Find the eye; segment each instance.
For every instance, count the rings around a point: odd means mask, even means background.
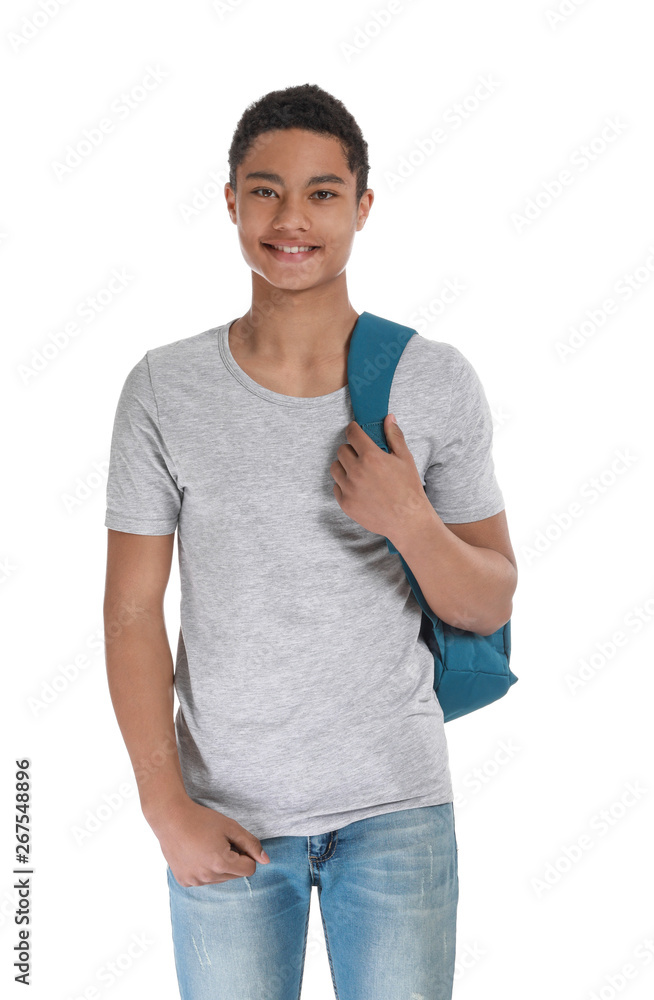
[[[324,190],[317,191],[312,194],[312,198],[316,195],[325,195],[329,197],[320,197],[315,200],[330,200],[339,196],[334,192]],[[262,187],[255,189],[253,189],[251,193],[256,194],[261,193],[264,198],[266,198],[268,194],[275,195],[277,197],[276,193],[273,189]]]

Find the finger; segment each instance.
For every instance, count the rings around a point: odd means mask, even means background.
[[[237,877],[250,876],[256,871],[257,859],[253,858],[248,853],[236,853],[232,850],[226,850],[221,857],[221,871],[215,873]]]
[[[351,467],[354,460],[359,458],[357,451],[348,443],[339,446],[337,453],[338,459],[346,472]]]
[[[345,470],[339,461],[334,461],[330,467],[330,472],[335,481],[340,485],[344,484],[347,477]]]
[[[352,421],[346,428],[346,436],[353,446],[357,454],[361,455],[367,450],[382,451],[374,440],[370,436],[356,421]]]
[[[256,863],[266,859],[262,859],[262,845],[260,839],[252,834],[244,828],[232,827],[232,832],[226,836],[226,846],[231,847],[232,853],[236,852],[237,855],[251,857]]]
[[[362,428],[357,421],[351,421],[347,426],[345,430],[346,437],[349,445],[357,455],[361,455],[366,449],[372,447],[377,448],[377,446],[370,436]]]

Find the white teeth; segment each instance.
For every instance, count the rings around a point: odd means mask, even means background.
[[[314,248],[310,246],[299,247],[295,246],[294,247],[282,246],[273,245],[274,249],[281,250],[286,253],[295,253],[300,252],[309,251]]]

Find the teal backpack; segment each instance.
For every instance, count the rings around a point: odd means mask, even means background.
[[[434,688],[446,722],[474,711],[501,698],[518,679],[509,667],[511,647],[510,634],[510,621],[491,635],[485,636],[452,626],[438,618],[428,605],[413,574],[397,549],[386,539],[389,551],[398,555],[412,590],[422,610],[420,634],[434,656]],[[391,385],[399,359],[408,341],[418,331],[364,311],[359,316],[351,337],[347,363],[348,383],[355,420],[381,449],[389,451],[382,424],[388,413]]]

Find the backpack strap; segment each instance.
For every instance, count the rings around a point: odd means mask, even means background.
[[[383,429],[383,422],[389,411],[390,392],[396,368],[406,344],[417,331],[413,329],[364,311],[360,315],[354,328],[350,341],[347,366],[349,390],[355,419],[377,445],[385,451],[390,452]],[[423,612],[437,625],[440,620],[425,601],[418,583],[402,556],[390,541],[386,539],[389,552],[398,554],[411,588]]]
[[[391,386],[398,361],[408,341],[417,331],[364,311],[360,314],[351,336],[347,364],[348,382],[355,419],[380,448],[388,451],[382,424],[388,413]]]

